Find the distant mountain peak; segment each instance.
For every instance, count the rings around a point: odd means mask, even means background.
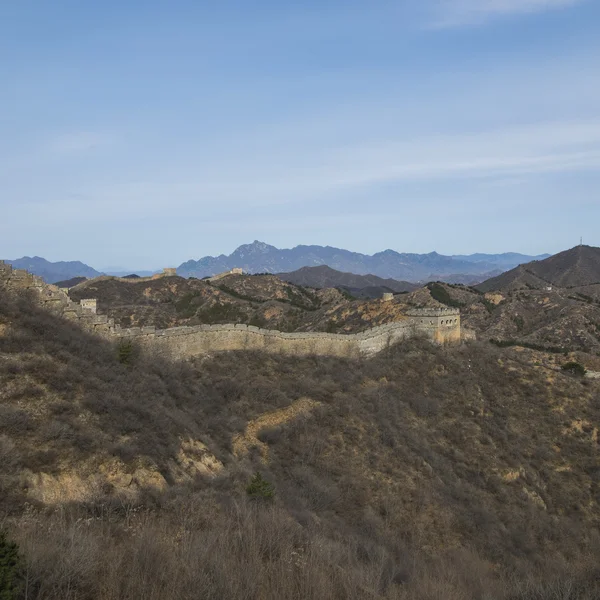
[[[191,259],[179,266],[178,273],[183,276],[205,277],[215,275],[239,266],[249,273],[290,273],[303,267],[325,265],[337,271],[359,275],[371,274],[381,278],[415,282],[429,281],[435,273],[435,278],[451,281],[457,276],[463,281],[466,274],[471,282],[481,281],[489,277],[491,273],[507,271],[520,263],[530,261],[533,257],[527,256],[513,262],[505,257],[500,261],[495,260],[496,255],[480,255],[484,260],[468,260],[469,257],[444,256],[434,251],[428,254],[399,253],[391,249],[387,249],[372,256],[330,246],[300,245],[290,249],[279,249],[260,240],[254,240],[252,243],[241,245],[230,256],[222,255],[217,257],[207,256],[195,261]]]
[[[265,254],[271,251],[277,251],[276,247],[272,246],[258,240],[255,240],[253,243],[249,244],[242,245],[237,248],[232,255],[241,255],[241,256],[250,254],[255,255]]]

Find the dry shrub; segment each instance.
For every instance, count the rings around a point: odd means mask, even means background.
[[[573,389],[573,379],[557,371],[552,383],[510,351],[479,343],[446,350],[416,339],[391,348],[369,361],[321,357],[284,357],[245,351],[176,364],[139,350],[128,365],[120,364],[116,347],[38,309],[25,299],[7,299],[0,294],[0,315],[12,320],[9,333],[0,339],[0,395],[0,430],[0,513],[28,559],[26,600],[246,598],[250,599],[333,598],[525,600],[539,598],[599,597],[597,573],[585,560],[599,555],[596,534],[599,496],[597,454],[588,425],[600,421],[595,383]],[[25,510],[21,469],[51,474],[112,455],[119,456],[131,473],[142,464],[157,469],[172,485],[163,493],[143,489],[135,503],[127,504],[110,486],[99,486],[94,503]],[[230,442],[251,420],[292,403],[303,396],[321,403],[310,414],[261,432],[258,438],[269,445],[268,465],[257,451],[237,461]],[[170,472],[185,438],[202,441],[226,465],[223,474],[213,479],[199,478],[176,486]],[[252,473],[260,469],[278,491],[271,506],[256,506],[245,499],[245,487]],[[573,421],[583,425],[566,435]],[[571,470],[557,470],[563,460]]]

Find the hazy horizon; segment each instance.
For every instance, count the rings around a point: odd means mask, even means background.
[[[80,261],[100,272],[112,272],[116,273],[135,272],[158,272],[167,266],[174,267],[179,267],[183,262],[175,264],[158,264],[148,268],[138,268],[134,266],[120,265],[99,265],[87,263],[84,261]],[[445,256],[467,256],[477,254],[491,255],[510,254],[524,254],[510,250],[497,253],[482,253],[478,252],[455,254],[444,254],[433,249],[432,251],[418,254],[427,254],[435,252]],[[13,261],[28,257],[31,258],[43,258],[53,263],[62,261],[66,262],[79,260],[78,258],[64,259],[54,261],[45,256],[27,254],[19,257],[4,257],[4,260]],[[371,255],[389,250],[393,250],[399,253],[405,253],[405,251],[392,248],[384,248],[373,253],[362,253],[351,248],[340,248],[352,252],[356,252],[367,255]],[[259,240],[255,240],[246,244],[241,244],[229,252],[221,253],[226,256],[230,255],[241,246],[251,244],[256,242],[265,243]],[[197,260],[207,256],[219,257],[222,254],[208,254],[203,256],[190,257],[186,260]],[[299,244],[292,247],[278,247],[279,250],[288,250],[293,249],[299,246],[308,246],[308,244]],[[534,255],[523,255],[534,257],[546,255],[550,253],[541,253]],[[413,253],[406,252],[408,255]]]
[[[0,137],[0,257],[42,256],[50,261],[79,260],[91,265],[125,264],[125,269],[148,270],[210,255],[229,254],[238,246],[257,238],[280,248],[306,244],[328,245],[370,254],[389,248],[400,252],[454,254],[517,252],[529,255],[560,252],[580,242],[600,246],[600,104],[600,5],[592,0],[447,0],[350,2],[304,0],[294,4],[260,0],[252,5],[226,0],[215,5],[187,0],[92,4],[65,0],[24,0],[0,5],[0,72],[3,82],[0,109],[6,116]]]

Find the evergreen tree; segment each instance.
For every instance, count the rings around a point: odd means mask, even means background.
[[[118,352],[118,358],[120,363],[127,365],[131,363],[133,352],[133,343],[129,340],[123,340],[119,343]]]
[[[5,533],[0,530],[0,600],[16,600],[21,589],[22,575],[22,567],[17,544],[8,540]]]
[[[248,495],[252,498],[270,500],[274,497],[274,486],[269,482],[263,478],[260,472],[256,472],[252,478],[246,489]]]

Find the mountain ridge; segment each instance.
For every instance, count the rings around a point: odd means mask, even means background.
[[[591,246],[580,245],[542,260],[536,260],[518,266],[486,281],[476,286],[481,292],[503,291],[520,287],[527,287],[531,289],[540,289],[547,286],[555,286],[566,288],[584,287],[600,283],[600,248]]]
[[[360,275],[371,275],[386,279],[416,283],[437,280],[473,285],[530,260],[546,258],[550,255],[529,256],[516,253],[459,255],[445,256],[434,251],[426,254],[402,253],[388,249],[369,255],[329,246],[299,245],[290,249],[279,249],[274,246],[256,240],[252,243],[239,246],[230,255],[206,256],[199,259],[186,261],[177,267],[180,276],[200,278],[215,275],[239,266],[249,273],[289,273],[304,267],[327,266],[338,271]],[[104,274],[120,276],[132,273],[147,276],[159,271],[126,270],[120,271],[98,270],[80,261],[64,261],[52,262],[40,256],[24,257],[4,261],[16,268],[23,269],[40,276],[49,284],[78,277],[93,278]]]
[[[51,262],[42,257],[36,256],[33,257],[26,256],[12,260],[5,260],[6,264],[10,264],[16,269],[22,269],[41,277],[48,283],[53,283],[78,277],[94,278],[100,276],[102,273],[79,261],[63,261]]]
[[[468,260],[460,255],[448,256],[433,252],[424,254],[402,253],[388,249],[369,255],[329,246],[299,245],[290,249],[280,249],[260,241],[256,240],[251,244],[241,245],[229,255],[206,256],[196,260],[189,260],[178,266],[178,273],[183,276],[206,277],[241,266],[247,273],[289,273],[304,267],[313,267],[326,265],[335,270],[360,275],[373,275],[382,278],[418,282],[434,279],[470,275],[479,277],[480,281],[486,279],[490,274],[499,270],[505,271],[528,259],[545,258],[549,255],[529,256],[513,253],[505,253],[501,255],[472,255],[482,260]]]

